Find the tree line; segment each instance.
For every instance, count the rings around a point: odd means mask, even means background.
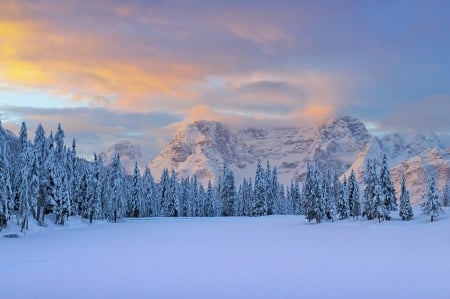
[[[55,133],[47,134],[40,123],[37,128],[33,142],[29,139],[26,123],[23,121],[18,138],[12,138],[0,124],[0,230],[9,221],[15,220],[22,230],[28,229],[28,222],[31,217],[42,224],[47,214],[53,215],[55,223],[63,225],[68,217],[79,216],[88,220],[107,220],[115,222],[124,217],[197,217],[228,216],[261,216],[277,214],[303,215],[309,221],[318,222],[363,217],[380,221],[390,220],[392,212],[397,211],[403,220],[409,220],[414,216],[403,176],[399,201],[392,183],[385,156],[378,171],[376,161],[368,160],[363,180],[364,189],[362,194],[353,170],[349,178],[340,179],[338,173],[329,169],[321,169],[314,163],[308,163],[305,181],[292,180],[288,187],[279,182],[277,169],[267,162],[265,167],[258,161],[254,178],[245,179],[236,187],[233,171],[226,164],[218,181],[204,186],[194,177],[178,177],[174,171],[164,170],[159,181],[155,181],[148,167],[141,173],[136,162],[133,175],[127,175],[123,169],[119,155],[115,155],[110,165],[105,165],[101,158],[95,154],[92,162],[77,157],[75,139],[70,147],[66,147],[64,130],[59,124]],[[434,179],[430,178],[422,206],[423,213],[431,217],[431,221],[442,212],[442,206],[450,206],[450,189],[447,183],[440,197]]]

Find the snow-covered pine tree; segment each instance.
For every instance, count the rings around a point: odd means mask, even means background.
[[[376,173],[376,165],[374,160],[373,162],[368,158],[367,162],[363,180],[364,180],[364,190],[362,206],[362,216],[366,216],[368,220],[374,219],[377,215],[378,208],[377,204],[379,204],[378,200],[380,194],[378,194],[378,199],[376,190],[379,185],[378,177]]]
[[[205,209],[204,214],[206,217],[210,217],[214,216],[214,194],[211,182],[209,179],[206,193],[206,195],[204,209]]]
[[[124,210],[124,197],[125,191],[124,189],[125,185],[124,176],[120,160],[120,155],[116,154],[113,159],[110,169],[109,174],[109,181],[108,194],[107,198],[109,203],[108,212],[108,219],[115,222],[123,216]]]
[[[337,215],[342,221],[342,219],[346,219],[349,217],[350,213],[348,202],[347,185],[347,181],[345,177],[344,178],[343,183],[341,184],[336,174],[335,173],[335,177],[333,185],[338,195],[337,196]]]
[[[192,215],[195,217],[199,217],[203,216],[204,204],[204,198],[201,197],[200,190],[200,185],[202,184],[199,184],[196,176],[194,176],[191,181],[190,195],[191,201],[192,211]],[[234,183],[234,178],[233,180],[233,185]]]
[[[197,201],[198,205],[196,213],[198,217],[205,217],[204,211],[205,209],[204,204],[205,206],[206,196],[206,192],[202,184],[199,183],[198,186],[198,192]]]
[[[131,195],[127,202],[127,217],[132,217],[136,218],[141,217],[141,210],[143,194],[142,193],[143,188],[142,183],[142,179],[137,162],[135,162],[133,177],[133,181],[132,186]]]
[[[413,212],[410,201],[409,193],[406,188],[406,179],[404,174],[402,177],[401,187],[400,202],[399,211],[399,215],[402,219],[403,220],[408,220],[412,219],[413,215]]]
[[[290,194],[290,199],[292,200],[293,210],[293,214],[296,215],[302,215],[303,213],[303,209],[302,198],[299,183],[296,179],[295,182],[291,181]]]
[[[144,216],[156,216],[159,208],[158,202],[156,198],[156,189],[153,177],[149,168],[147,166],[144,172],[143,183],[143,206]]]
[[[167,216],[170,217],[178,217],[179,213],[178,209],[177,208],[179,205],[179,186],[176,175],[174,169],[172,169],[171,174],[169,181],[169,187],[167,195],[167,199],[165,209],[167,212]]]
[[[66,216],[68,217],[70,209],[69,187],[68,176],[66,170],[64,166],[66,165],[65,160],[65,155],[63,155],[61,160],[57,161],[56,166],[56,192],[54,200],[55,204],[53,210],[55,214],[55,224],[59,222],[59,224],[64,225]]]
[[[288,205],[285,194],[285,189],[283,184],[279,184],[278,189],[278,199],[277,204],[278,202],[277,210],[278,214],[283,215],[287,215],[288,213]]]
[[[390,212],[387,208],[385,204],[384,205],[385,199],[384,194],[383,194],[381,185],[377,184],[375,187],[375,196],[374,200],[376,209],[376,212],[375,217],[381,222],[390,218],[389,213],[390,215]]]
[[[423,197],[423,202],[421,206],[421,208],[423,215],[426,215],[431,217],[431,222],[433,222],[435,217],[439,216],[443,211],[440,200],[434,177],[431,177],[428,182],[428,187],[426,192]]]
[[[280,199],[279,196],[279,188],[278,175],[278,171],[276,166],[274,166],[272,172],[271,181],[272,203],[273,214],[280,214],[280,213],[277,208],[279,207],[278,203]]]
[[[271,215],[274,214],[275,197],[276,197],[274,189],[272,176],[272,172],[269,161],[267,161],[265,176],[266,182],[265,180],[266,193],[265,191],[266,196],[267,210],[267,215]]]
[[[246,180],[244,177],[242,184],[239,185],[238,191],[235,204],[235,210],[234,215],[237,216],[244,216],[244,200],[245,202],[244,193],[245,185],[247,184]]]
[[[222,211],[221,216],[233,216],[235,199],[236,199],[236,191],[234,181],[234,175],[231,169],[224,165],[223,177],[224,176],[222,183],[221,195],[222,207]]]
[[[323,173],[322,177],[322,181],[321,179],[322,186],[321,188],[324,205],[324,210],[326,219],[329,220],[334,221],[334,219],[336,215],[336,200],[335,193],[333,187],[331,175],[329,168]]]
[[[10,152],[9,154],[10,149],[5,137],[5,133],[0,121],[0,214],[4,217],[4,221],[7,221],[13,211],[14,204],[13,200],[12,185],[11,175]]]
[[[37,207],[38,197],[39,199],[40,185],[40,179],[38,162],[35,156],[33,154],[33,162],[31,167],[30,178],[30,193],[29,197],[30,203],[30,207],[32,214],[35,219],[38,219]]]
[[[450,185],[447,183],[446,183],[443,190],[442,201],[442,205],[445,207],[449,207],[450,205]]]
[[[167,206],[167,202],[169,197],[168,192],[169,194],[169,188],[170,180],[169,176],[168,169],[165,168],[162,173],[159,185],[160,185],[160,195],[159,197],[160,201],[160,205],[159,203],[160,208],[158,213],[157,216],[166,216],[168,215]]]
[[[49,154],[49,146],[45,131],[41,124],[39,124],[35,132],[34,145],[34,149],[36,160],[38,161],[39,179],[39,194],[37,202],[37,220],[43,220],[46,204],[47,197],[46,193],[46,189],[47,173],[45,166],[46,161]]]
[[[323,201],[321,192],[318,172],[317,168],[313,167],[308,162],[306,176],[304,184],[303,195],[303,210],[305,217],[309,222],[315,220],[319,224],[323,218],[324,213],[323,210]]]
[[[387,161],[386,155],[383,156],[381,171],[380,172],[380,179],[381,191],[383,195],[385,208],[388,212],[397,210],[397,199],[395,193],[395,189],[391,179],[390,173]],[[390,216],[388,213],[386,220],[390,220]]]
[[[352,170],[350,177],[348,181],[348,198],[349,206],[351,206],[350,212],[352,217],[357,218],[362,215],[361,214],[361,207],[360,200],[359,187],[355,177],[354,171]]]
[[[182,177],[181,180],[180,185],[180,189],[179,200],[180,204],[178,208],[180,217],[190,217],[192,216],[192,212],[190,193],[190,189],[189,178],[186,178]]]
[[[59,122],[57,129],[54,140],[55,142],[55,155],[58,162],[64,159],[65,152],[64,143],[65,134],[60,123]]]
[[[255,178],[254,189],[253,201],[253,205],[252,216],[262,216],[267,215],[267,210],[266,191],[264,171],[261,166],[261,162],[258,160]]]
[[[289,215],[295,215],[295,209],[294,204],[292,199],[292,195],[289,184],[288,186],[286,186],[285,196],[286,204],[286,214]],[[302,199],[303,197],[302,206],[302,211],[304,208],[304,199],[305,197],[304,190],[303,188]],[[304,185],[303,186],[304,188]]]
[[[32,162],[34,158],[32,154],[31,148],[30,144],[26,138],[26,130],[25,133],[25,138],[20,141],[24,142],[21,146],[20,152],[18,160],[18,167],[19,165],[18,172],[16,190],[17,194],[16,195],[18,207],[17,220],[17,224],[21,223],[21,231],[28,228],[28,218],[31,210],[30,203],[30,191],[31,171],[31,167],[30,162]],[[21,135],[23,132],[21,130]]]

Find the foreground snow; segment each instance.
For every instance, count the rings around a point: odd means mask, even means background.
[[[431,224],[428,218],[420,216],[407,223],[397,219],[384,223],[348,220],[335,223],[309,224],[300,216],[275,216],[255,218],[156,218],[141,220],[129,220],[119,224],[97,223],[92,226],[80,221],[71,221],[67,227],[32,228],[32,232],[15,239],[0,238],[0,283],[2,298],[251,298],[450,298],[448,275],[450,271],[450,209]]]

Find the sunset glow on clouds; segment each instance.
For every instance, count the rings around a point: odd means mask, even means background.
[[[49,130],[59,122],[91,150],[102,150],[117,139],[130,137],[151,148],[142,150],[154,153],[177,123],[201,118],[223,120],[246,125],[267,120],[291,125],[322,120],[331,115],[350,114],[372,123],[381,130],[420,128],[446,132],[450,127],[450,120],[442,111],[450,111],[450,20],[447,15],[450,8],[447,1],[327,1],[316,4],[312,1],[180,1],[20,1],[2,0],[0,4],[0,112],[4,126],[15,129],[19,120],[26,120],[33,131],[38,122],[43,122]],[[83,123],[71,119],[71,115],[85,118]],[[126,117],[134,117],[138,122],[122,121]],[[95,138],[103,140],[96,146],[90,144]]]

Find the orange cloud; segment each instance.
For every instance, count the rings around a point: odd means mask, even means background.
[[[188,85],[194,80],[202,77],[205,71],[204,67],[168,57],[164,57],[164,53],[157,53],[153,56],[138,55],[134,56],[126,53],[128,47],[134,46],[123,44],[120,36],[111,36],[105,37],[84,32],[67,32],[60,30],[53,23],[40,20],[23,20],[23,16],[12,20],[0,20],[0,77],[5,84],[35,88],[71,96],[74,101],[85,101],[93,103],[114,104],[116,108],[141,111],[145,107],[153,108],[152,105],[142,105],[136,101],[146,104],[152,96],[167,97],[182,97],[188,99],[193,96],[193,92]],[[11,5],[11,10],[21,10]]]

